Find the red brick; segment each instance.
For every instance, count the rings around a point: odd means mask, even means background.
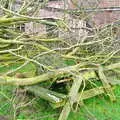
[[[102,12],[99,12],[94,15],[93,18],[94,23],[98,26],[103,26],[103,25],[111,23],[116,21],[120,19],[120,11],[106,11]],[[99,5],[100,8],[104,8],[115,7],[120,7],[120,0],[101,0],[100,4]]]
[[[101,0],[100,4],[99,5],[100,8],[113,7],[120,7],[120,0]]]

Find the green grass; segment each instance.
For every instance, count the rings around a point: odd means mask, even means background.
[[[68,120],[87,120],[91,114],[94,115],[95,118],[97,118],[97,120],[120,120],[120,116],[119,118],[120,114],[120,86],[117,86],[114,91],[117,98],[117,101],[113,103],[114,102],[110,102],[110,100],[104,95],[102,95],[86,100],[85,103],[87,110],[85,108],[81,108],[81,110],[77,113],[71,113],[71,115],[70,115]]]
[[[117,86],[114,91],[117,98],[117,101],[113,103],[114,102],[110,102],[110,101],[105,95],[101,95],[87,100],[85,100],[85,106],[87,107],[80,107],[77,112],[71,112],[70,116],[69,116],[68,120],[87,120],[91,118],[91,116],[97,118],[97,120],[120,120],[120,116],[119,118],[120,112],[120,86]],[[19,109],[19,114],[17,115],[16,113],[16,119],[23,120],[33,119],[40,120],[57,120],[58,115],[59,117],[60,110],[58,109],[56,110],[51,108],[47,102],[38,98],[34,98],[34,96],[30,96],[25,96],[25,99],[19,101],[19,104],[26,101],[31,103],[26,106]],[[10,87],[6,86],[5,87],[1,86],[0,95],[0,115],[3,116],[7,116],[12,119],[14,118],[14,112],[15,112],[18,105],[17,103],[15,108],[12,106],[15,105],[15,103],[14,98],[17,102],[18,99],[14,97],[13,91],[14,87]],[[9,101],[10,100],[12,101]]]
[[[18,72],[22,73],[26,73],[27,76],[31,76],[30,77],[35,75],[35,70],[36,72],[35,66],[31,63],[23,67],[16,72],[20,73]],[[22,64],[14,64],[10,66],[5,66],[5,67],[1,65],[0,68],[0,74],[5,73],[9,71],[11,71],[15,69],[21,65]],[[2,67],[1,68],[1,66],[2,66]]]
[[[57,120],[58,117],[61,110],[62,109],[52,109],[47,102],[39,98],[32,95],[24,95],[18,92],[18,94],[17,94],[14,92],[17,87],[11,86],[2,86],[1,84],[0,89],[0,116],[6,116],[11,120],[53,120]],[[114,102],[110,102],[109,98],[105,95],[101,95],[84,101],[85,105],[84,107],[80,106],[82,107],[78,108],[77,112],[74,112],[74,111],[70,113],[68,120],[94,120],[93,117],[94,117],[98,120],[120,120],[120,86],[116,86],[114,90],[115,94],[117,98],[117,101],[113,103]],[[27,66],[23,69],[19,71],[21,72],[34,71],[34,66],[32,65],[28,65],[30,66]],[[9,69],[13,69],[17,67],[18,66],[12,66],[12,67],[0,69],[1,74],[3,72],[4,72]],[[18,107],[23,103],[27,105],[25,106],[21,105],[21,107]]]

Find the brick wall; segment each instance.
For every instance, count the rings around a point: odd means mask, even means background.
[[[95,12],[97,13],[93,14],[92,19],[94,21],[95,25],[100,27],[106,24],[108,24],[120,19],[120,11],[106,11],[102,12]],[[93,8],[97,6],[99,7],[97,8],[101,8],[116,7],[120,7],[120,0],[100,0],[99,4],[97,1],[99,0],[75,0],[78,2],[78,6],[84,5],[83,6],[86,8]],[[39,16],[41,18],[64,18],[64,13],[59,11],[55,11],[51,9],[40,9],[40,10],[37,16]],[[62,1],[50,1],[49,3],[48,1],[47,7],[50,8],[57,8],[64,9],[65,5],[64,7],[64,2]],[[65,7],[72,9],[76,9],[74,5],[72,4],[70,0],[68,0],[68,6]],[[36,28],[34,31],[35,33],[43,30],[41,29],[37,29],[39,28],[41,27],[37,25],[39,27],[35,27]],[[30,25],[33,26],[32,28],[31,26],[29,30],[30,31],[34,32],[33,31],[33,29],[34,26],[32,24]],[[29,23],[27,28],[27,29],[29,28]]]
[[[102,12],[97,12],[93,15],[92,19],[93,17],[93,22],[94,22],[96,26],[103,26],[103,25],[111,23],[116,21],[120,19],[120,11],[106,11]],[[93,8],[97,6],[99,7],[97,8],[107,8],[116,7],[120,7],[120,0],[100,0],[99,3],[99,5],[97,1],[98,0],[76,0],[78,6],[82,6],[81,5],[85,7],[86,9]],[[54,2],[49,2],[48,5],[48,7],[59,8],[65,9],[64,8],[64,2],[60,1],[52,1]],[[63,16],[62,13],[45,11],[46,12],[40,12],[44,14],[42,15],[46,17],[47,15],[53,17],[51,16],[61,18]],[[68,0],[68,4],[67,8],[74,9],[75,9],[75,7],[72,3],[71,0]]]
[[[103,25],[111,23],[116,21],[120,19],[120,11],[106,11],[102,12],[98,12],[94,15],[93,16],[93,20],[96,26],[103,26]],[[101,0],[99,6],[97,7],[101,8],[105,8],[116,7],[120,7],[120,0]]]
[[[101,0],[99,6],[99,7],[103,8],[108,7],[120,7],[120,0]]]

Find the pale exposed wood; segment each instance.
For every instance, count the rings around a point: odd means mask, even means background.
[[[71,110],[71,108],[76,101],[76,99],[74,98],[76,98],[80,87],[83,79],[81,75],[81,74],[77,76],[74,80],[71,88],[68,97],[69,95],[69,99],[65,105],[60,115],[58,120],[67,120],[68,117]]]

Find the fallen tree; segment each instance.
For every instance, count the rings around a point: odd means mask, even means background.
[[[59,120],[66,120],[68,116],[74,105],[76,110],[79,104],[81,104],[84,100],[95,96],[101,94],[105,93],[109,96],[111,101],[115,101],[116,100],[115,96],[113,92],[112,86],[116,84],[120,84],[120,82],[117,78],[117,76],[119,80],[120,66],[120,43],[117,37],[116,33],[114,33],[113,29],[116,28],[116,24],[111,24],[100,29],[92,28],[83,28],[87,31],[84,31],[85,34],[79,38],[80,39],[75,40],[74,28],[70,27],[67,20],[57,19],[53,21],[42,19],[38,17],[33,16],[31,17],[22,13],[22,7],[17,13],[8,8],[4,8],[4,1],[2,1],[0,7],[3,12],[0,21],[0,66],[1,68],[14,65],[15,64],[20,64],[17,68],[0,73],[0,85],[12,85],[20,87],[24,85],[24,89],[45,100],[49,102],[52,107],[55,108],[64,107],[60,115]],[[21,25],[24,25],[29,22],[46,25],[48,27],[50,26],[55,27],[56,33],[57,31],[60,35],[62,30],[65,35],[64,37],[58,36],[54,36],[54,30],[52,30],[52,35],[48,35],[51,33],[51,29],[45,34],[29,34],[22,30],[18,29]],[[36,67],[36,72],[35,76],[31,77],[24,75],[21,77],[16,76],[17,72],[22,69],[31,63]],[[65,93],[61,93],[57,88],[57,92],[52,85],[57,85],[61,84],[65,84],[65,88],[62,89],[67,89]],[[111,79],[115,75],[116,80]],[[47,85],[43,87],[42,84],[46,83]],[[96,85],[99,81],[100,86]],[[94,87],[90,87],[91,84]],[[83,29],[81,25],[81,30]]]
[[[90,70],[91,71],[97,71],[98,73],[99,68],[98,70],[99,65],[95,66],[93,67],[95,68],[84,68],[84,66],[88,66],[84,64],[83,67],[81,64],[77,64],[77,65],[67,67],[59,69],[57,69],[53,71],[46,73],[43,74],[32,78],[18,78],[6,76],[0,76],[0,84],[3,85],[16,85],[21,86],[32,85],[47,81],[51,80],[51,81],[59,79],[63,77],[68,77],[70,76],[71,78],[72,72],[74,72],[78,71],[84,74],[85,72],[86,70],[86,72]],[[120,67],[120,63],[114,63],[116,64],[107,65],[109,66],[104,66],[103,72],[104,71],[115,70],[113,69],[118,68]],[[88,65],[89,67],[89,64]]]

